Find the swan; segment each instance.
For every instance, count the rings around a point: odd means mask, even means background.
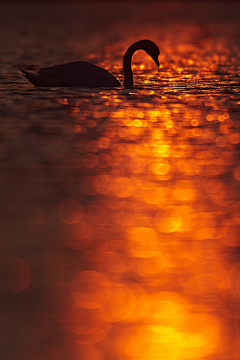
[[[97,66],[91,63],[83,61],[76,61],[50,67],[42,68],[35,74],[31,73],[19,68],[21,71],[31,83],[37,87],[117,87],[121,86],[120,82],[110,73],[104,69]],[[123,86],[133,86],[133,75],[131,67],[131,63],[132,55],[138,50],[144,50],[149,54],[159,68],[159,62],[158,57],[160,52],[155,43],[149,40],[139,40],[131,45],[124,54],[123,61],[124,82]]]

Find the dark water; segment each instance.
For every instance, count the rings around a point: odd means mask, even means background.
[[[240,56],[239,11],[238,2],[64,2],[20,2],[1,2],[0,23],[0,104],[1,126],[0,130],[1,184],[1,275],[0,279],[1,359],[32,360],[98,360],[103,359],[190,360],[239,360],[240,348],[239,326],[240,286],[239,228],[240,220],[239,184],[240,178],[239,152]],[[32,71],[40,67],[81,59],[90,61],[109,70],[122,81],[122,56],[129,45],[142,38],[150,38],[160,47],[160,71],[143,51],[134,55],[133,64],[135,86],[131,89],[118,88],[114,89],[35,88],[19,73],[18,66]]]

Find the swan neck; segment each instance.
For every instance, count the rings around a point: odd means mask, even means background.
[[[135,43],[129,47],[124,55],[123,59],[123,63],[124,81],[124,86],[133,86],[133,75],[131,67],[131,62],[133,53],[141,48],[138,43]]]

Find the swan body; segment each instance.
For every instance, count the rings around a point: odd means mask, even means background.
[[[117,87],[121,86],[120,82],[110,73],[104,69],[85,61],[77,61],[64,64],[52,66],[53,67],[40,68],[36,75],[19,68],[30,82],[37,87]],[[123,58],[124,86],[133,86],[133,75],[131,65],[132,56],[134,52],[141,49],[146,51],[152,58],[159,68],[159,63],[158,58],[159,54],[159,50],[155,43],[149,40],[141,40],[136,42],[129,47],[125,53]]]

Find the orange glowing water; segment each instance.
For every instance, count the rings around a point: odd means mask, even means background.
[[[0,288],[1,292],[1,333],[0,342],[2,358],[25,360],[103,360],[108,359],[135,360],[140,358],[148,360],[240,360],[239,311],[240,248],[239,237],[240,212],[239,191],[240,172],[239,161],[239,52],[238,17],[239,5],[235,2],[228,5],[177,3],[141,3],[131,20],[136,4],[81,3],[62,4],[12,3],[4,5],[0,20],[3,31],[11,24],[7,42],[0,43],[3,50],[1,97],[1,184],[3,190],[1,214],[3,234]],[[33,68],[83,58],[111,70],[122,82],[121,59],[125,49],[134,41],[146,37],[156,41],[161,51],[159,73],[147,55],[140,52],[134,56],[133,67],[136,86],[130,89],[35,89],[18,73],[17,66]],[[25,9],[20,20],[19,9]]]

